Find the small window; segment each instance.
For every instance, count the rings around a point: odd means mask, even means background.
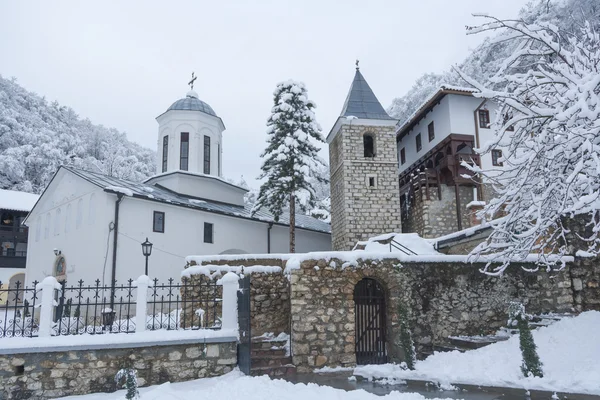
[[[375,187],[375,178],[373,177],[369,177],[369,187]]]
[[[166,172],[167,171],[168,153],[168,136],[165,136],[163,139],[162,158],[162,172]]]
[[[364,157],[367,158],[372,158],[375,156],[374,151],[374,140],[373,136],[369,134],[365,134],[364,136],[363,134]]]
[[[435,137],[434,122],[431,122],[428,126],[428,136],[429,142],[433,141],[433,140]]]
[[[418,134],[416,137],[416,151],[419,152],[422,148],[421,134]]]
[[[211,145],[209,136],[204,136],[204,174],[210,175],[210,154],[211,148],[210,150]]]
[[[211,223],[206,223],[205,221],[204,226],[204,243],[213,243],[213,224]]]
[[[513,115],[505,114],[503,118],[503,124],[506,124],[508,120],[509,120],[513,117],[511,116]],[[506,131],[514,131],[514,125],[511,125],[506,128]]]
[[[489,128],[490,126],[490,120],[489,111],[487,110],[479,110],[479,127],[482,128]]]
[[[180,149],[180,170],[187,171],[189,163],[189,133],[185,132],[181,132]]]
[[[500,150],[492,150],[491,154],[492,156],[492,162],[493,166],[503,166],[503,163],[498,160],[502,157],[502,151]]]
[[[153,232],[164,233],[165,225],[165,214],[164,212],[154,211],[153,216]]]
[[[401,165],[405,164],[406,163],[406,159],[405,148],[402,148],[400,152],[400,159]]]
[[[377,188],[377,175],[375,174],[368,174],[370,175],[366,175],[366,179],[365,183],[368,188],[372,189]]]

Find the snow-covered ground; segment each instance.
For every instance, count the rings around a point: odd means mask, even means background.
[[[600,331],[600,312],[590,311],[573,318],[566,318],[552,325],[535,330],[533,334],[540,358],[543,363],[544,378],[523,377],[520,370],[521,358],[518,334],[503,342],[499,342],[480,349],[462,353],[458,352],[436,353],[424,360],[418,362],[414,371],[403,370],[397,365],[389,364],[356,367],[354,374],[367,378],[390,380],[415,379],[439,382],[443,385],[454,384],[472,384],[484,386],[498,386],[529,389],[600,395],[600,341],[597,336]]]
[[[304,400],[308,399],[331,400],[374,400],[378,399],[401,400],[425,400],[425,396],[415,393],[407,393],[393,392],[385,396],[378,396],[362,390],[349,391],[313,384],[295,384],[282,380],[272,380],[266,376],[256,377],[248,377],[236,370],[222,377],[201,379],[182,383],[160,385],[140,389],[141,400],[190,400],[195,399],[228,400],[236,399],[253,400],[275,399],[280,400]],[[72,400],[123,400],[126,391],[122,390],[111,394],[101,393],[82,396],[73,396],[62,398]]]

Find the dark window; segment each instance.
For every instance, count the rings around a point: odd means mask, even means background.
[[[492,154],[491,152],[492,158],[492,164],[495,166],[503,166],[503,162],[499,162],[499,160],[502,156],[502,151],[500,150],[492,150]]]
[[[180,170],[187,171],[189,163],[189,133],[185,132],[181,132],[180,149]]]
[[[429,142],[430,142],[435,138],[434,123],[435,122],[431,122],[428,126],[428,134]]]
[[[153,232],[164,233],[165,225],[165,213],[163,212],[154,211],[153,218]]]
[[[374,141],[373,136],[369,135],[370,134],[365,134],[363,137],[364,153],[364,157],[366,157],[371,158],[375,156],[374,151]]]
[[[406,161],[405,148],[402,148],[400,152],[400,161],[401,165],[405,164]]]
[[[162,172],[166,172],[167,171],[168,151],[168,136],[165,136],[163,139],[163,143],[162,166]]]
[[[422,148],[421,134],[418,134],[416,137],[416,149],[418,153]]]
[[[213,224],[211,223],[206,223],[205,221],[204,226],[204,243],[213,243]]]
[[[509,120],[513,117],[511,115],[507,114],[504,115],[503,124],[506,124],[508,120]],[[514,127],[515,126],[511,125],[506,128],[506,131],[514,131]]]
[[[211,145],[209,136],[204,136],[204,174],[210,174],[210,147]]]
[[[489,111],[487,110],[479,110],[479,126],[482,128],[489,128],[490,126],[490,120]]]
[[[369,187],[375,187],[375,177],[370,177],[368,178],[369,180]]]

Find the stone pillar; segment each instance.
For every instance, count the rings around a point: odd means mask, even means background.
[[[49,276],[36,285],[36,290],[41,290],[42,292],[40,310],[40,314],[39,329],[38,333],[39,337],[50,337],[52,328],[53,320],[52,316],[54,308],[54,297],[55,289],[60,290],[61,286],[58,282],[55,277]]]
[[[238,275],[232,272],[229,272],[223,276],[217,283],[223,286],[222,303],[222,322],[221,329],[226,330],[238,330],[238,318],[237,297],[237,293],[239,289],[239,279]]]

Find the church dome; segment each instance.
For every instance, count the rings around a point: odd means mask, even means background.
[[[187,93],[185,98],[180,99],[174,102],[166,111],[175,110],[200,111],[213,116],[217,116],[214,110],[206,103],[198,98],[198,94],[192,90]]]

